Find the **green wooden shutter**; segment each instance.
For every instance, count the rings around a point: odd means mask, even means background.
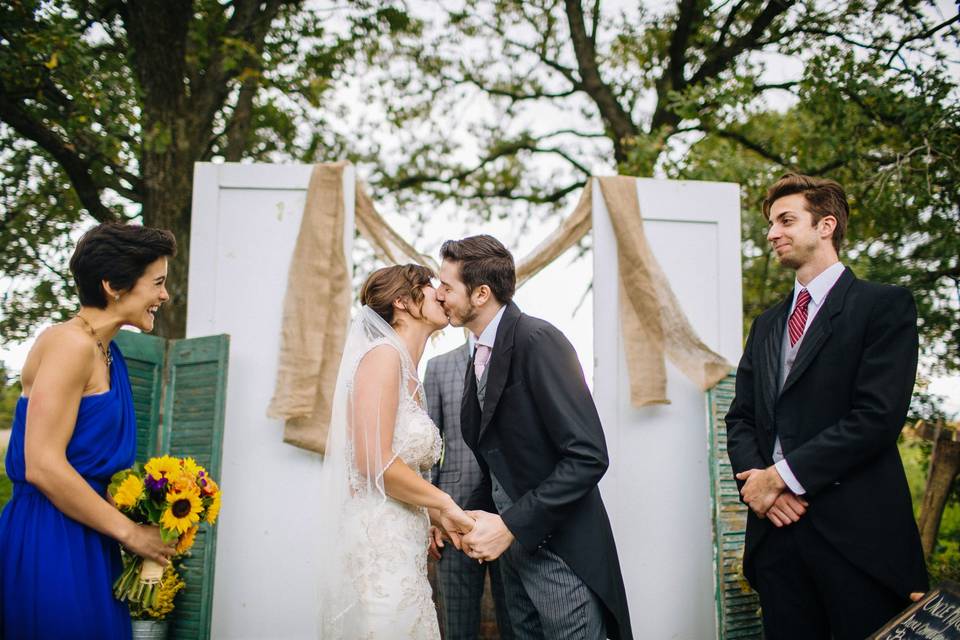
[[[167,341],[155,336],[127,331],[120,331],[114,340],[124,356],[131,384],[137,422],[137,446],[136,461],[143,462],[160,451],[160,411],[164,378],[164,361],[166,353]]]
[[[714,550],[715,584],[718,631],[718,640],[759,639],[763,637],[758,596],[748,585],[742,573],[742,561],[747,512],[747,508],[741,501],[727,453],[725,416],[733,399],[735,390],[735,375],[731,374],[707,392],[709,419],[711,500]]]
[[[192,456],[217,479],[221,479],[221,461],[229,339],[226,335],[172,341],[168,353],[167,376],[162,437],[162,449],[172,456]],[[205,639],[210,637],[216,549],[216,529],[205,525],[200,527],[195,544],[181,566],[187,587],[178,595],[168,637],[172,639]]]
[[[224,335],[178,340],[166,340],[143,334],[121,331],[116,340],[128,364],[138,421],[138,461],[144,461],[151,456],[165,453],[176,456],[192,456],[216,478],[220,480],[229,344],[229,337]],[[188,586],[178,595],[170,622],[169,639],[206,639],[210,637],[216,548],[216,530],[205,525],[200,527],[195,544],[181,564],[181,571]]]

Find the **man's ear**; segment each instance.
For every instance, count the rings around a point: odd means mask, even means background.
[[[484,283],[474,289],[472,297],[475,305],[480,306],[486,303],[490,298],[492,294],[490,287]]]
[[[821,238],[832,238],[835,229],[837,225],[837,219],[833,216],[825,216],[818,222],[818,228]]]

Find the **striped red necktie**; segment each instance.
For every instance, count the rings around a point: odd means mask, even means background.
[[[806,289],[802,289],[797,298],[796,304],[788,322],[788,328],[791,347],[795,345],[803,335],[807,320],[808,314],[808,307],[811,297],[809,293]]]

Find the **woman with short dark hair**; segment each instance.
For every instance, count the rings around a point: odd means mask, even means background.
[[[117,540],[133,553],[166,564],[173,553],[173,546],[162,543],[158,527],[136,524],[107,502],[106,487],[112,474],[133,464],[136,448],[136,421],[125,361],[112,339],[125,324],[146,332],[153,329],[156,312],[169,297],[165,288],[168,258],[176,254],[176,241],[169,231],[106,222],[87,231],[79,241],[70,262],[82,305],[74,318],[48,328],[36,338],[21,371],[22,395],[16,404],[5,469],[13,484],[13,495],[0,516],[0,638],[130,638],[131,626],[128,608],[112,596],[112,585],[122,568]]]

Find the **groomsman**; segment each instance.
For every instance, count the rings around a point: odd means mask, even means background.
[[[444,453],[442,461],[434,470],[434,483],[464,509],[476,509],[481,505],[470,505],[470,496],[477,490],[483,479],[482,471],[473,453],[464,442],[460,426],[460,412],[464,378],[472,355],[473,340],[428,361],[424,381],[429,416],[439,427],[444,440]],[[481,617],[481,607],[485,578],[489,571],[491,586],[501,640],[512,640],[513,636],[508,616],[498,561],[478,563],[450,544],[441,551],[433,548],[434,553],[439,553],[438,568],[439,599],[443,613],[444,639],[449,640],[471,640],[478,637]]]
[[[782,265],[797,272],[794,287],[783,300],[764,312],[753,322],[737,372],[736,395],[726,418],[729,457],[749,511],[743,563],[746,576],[760,596],[766,638],[862,640],[903,609],[929,585],[897,441],[909,406],[916,372],[918,344],[916,306],[909,290],[860,280],[837,259],[850,211],[843,188],[834,181],[788,173],[769,189],[762,211],[769,223],[768,240]]]

